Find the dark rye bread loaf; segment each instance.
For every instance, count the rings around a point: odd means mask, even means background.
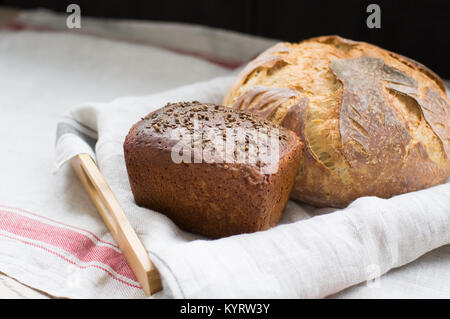
[[[124,151],[129,180],[134,197],[137,204],[165,214],[184,230],[214,238],[268,229],[277,224],[282,215],[297,173],[302,151],[302,143],[294,133],[245,112],[231,110],[218,105],[202,104],[198,102],[186,103],[169,104],[148,115],[132,127],[124,143]],[[255,132],[266,133],[267,139],[255,139]],[[230,143],[231,135],[242,143]],[[277,147],[272,153],[267,151],[276,143]],[[276,156],[262,157],[269,153]]]

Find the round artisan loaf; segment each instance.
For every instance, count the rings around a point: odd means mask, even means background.
[[[450,109],[443,82],[438,76],[424,66],[410,59],[367,43],[351,41],[335,36],[324,36],[307,40],[297,44],[280,43],[267,50],[247,65],[230,88],[223,102],[226,106],[248,111],[282,125],[296,132],[304,143],[304,153],[291,197],[316,206],[344,207],[358,197],[372,195],[387,198],[394,195],[417,190],[445,182],[450,175]]]

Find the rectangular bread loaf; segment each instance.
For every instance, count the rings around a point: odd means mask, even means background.
[[[277,224],[287,203],[297,172],[302,151],[302,144],[297,136],[291,132],[245,112],[236,111],[220,106],[194,102],[170,104],[148,115],[132,127],[124,143],[124,151],[129,180],[134,197],[137,204],[165,214],[182,229],[214,238],[268,229]]]

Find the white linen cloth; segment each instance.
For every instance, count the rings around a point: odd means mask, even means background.
[[[222,298],[255,297],[316,298],[328,296],[352,285],[378,277],[391,269],[408,263],[434,248],[450,243],[450,184],[440,185],[429,189],[402,195],[386,200],[372,197],[360,198],[345,209],[325,214],[323,209],[316,209],[291,202],[279,226],[267,231],[235,236],[217,240],[207,240],[199,236],[183,232],[164,215],[136,206],[129,185],[123,155],[123,141],[131,126],[142,117],[170,101],[196,100],[208,103],[220,103],[233,78],[229,77],[182,87],[163,93],[141,98],[121,98],[109,104],[86,104],[73,109],[70,114],[78,123],[89,117],[89,126],[99,132],[95,152],[98,165],[150,253],[163,278],[165,296],[180,298]],[[77,148],[73,143],[66,143],[63,135],[60,139],[64,144],[57,143],[57,154],[66,154],[72,144],[75,152]],[[58,165],[69,159],[60,157]]]
[[[203,26],[161,21],[157,22],[104,19],[82,17],[82,28],[76,31],[86,34],[100,36],[104,38],[123,40],[130,42],[150,45],[158,47],[191,54],[229,67],[236,67],[251,60],[264,50],[277,42],[276,40],[247,35],[235,32]],[[61,31],[67,31],[66,23],[67,15],[54,13],[44,9],[21,12],[13,24],[19,27],[24,26],[28,28]]]
[[[153,47],[108,40],[72,33],[22,31],[18,32],[0,32],[0,149],[0,271],[27,285],[41,290],[58,297],[89,298],[106,297],[144,297],[135,280],[130,279],[127,267],[111,268],[123,263],[114,242],[70,167],[65,167],[57,174],[53,174],[56,123],[60,120],[68,108],[83,101],[109,101],[122,95],[143,95],[218,76],[229,74],[229,70],[193,57],[174,53]],[[94,246],[99,254],[91,256],[84,253],[86,249]]]
[[[139,96],[210,78],[230,74],[227,70],[195,59],[146,46],[82,36],[83,28],[72,33],[37,32],[0,32],[0,144],[2,148],[0,164],[0,271],[28,285],[54,296],[78,298],[118,298],[145,297],[122,260],[114,242],[70,167],[64,165],[57,174],[52,175],[54,156],[54,137],[56,125],[68,108],[84,101],[108,101],[121,96]],[[193,273],[183,272],[184,265],[191,270],[196,256],[183,256],[182,263],[174,265],[171,273],[159,263],[168,288],[155,297],[189,296],[215,287],[198,287],[206,280],[196,280],[208,273],[202,271],[224,261],[229,268],[214,279],[218,281],[216,295],[225,286],[223,293],[229,294],[230,285],[225,283],[224,276],[235,282],[238,277],[244,282],[235,289],[239,289],[253,278],[239,275],[239,271],[251,268],[259,275],[268,273],[263,282],[256,284],[257,289],[262,290],[265,283],[273,287],[277,276],[282,283],[289,277],[292,282],[285,287],[285,293],[295,297],[300,291],[290,294],[300,279],[272,272],[280,257],[272,255],[260,264],[231,264],[236,258],[224,260],[225,255],[214,254],[214,241],[182,242],[190,237],[169,223],[160,230],[152,230],[158,238],[182,236],[170,244],[174,246],[160,253],[171,265],[176,257],[174,248],[186,247],[187,251],[195,253],[199,250],[210,258]],[[396,297],[407,298],[450,297],[450,244],[430,252],[408,265],[392,270],[372,284],[363,283],[331,296],[337,298],[385,298]],[[310,222],[316,225],[331,215],[323,215],[293,224],[297,220],[329,210],[316,211],[290,202],[280,226],[267,233],[275,239],[268,248],[281,247],[286,227],[308,228],[307,233],[297,233],[288,240],[311,235],[314,228],[308,226]],[[408,213],[409,201],[398,217],[408,215],[405,230],[420,226],[420,230],[426,230],[428,224],[412,220],[419,210],[432,213],[427,216],[420,214],[421,218],[431,219],[440,212],[430,211],[437,203],[427,206],[447,185],[421,192],[427,199]],[[445,242],[438,239],[436,234],[418,244],[411,240],[411,249],[392,249],[400,252],[397,259],[380,264],[380,272],[391,265],[398,266]],[[127,22],[120,22],[121,35],[126,38],[139,31],[143,42],[153,44],[152,23],[130,23],[133,27],[127,28]],[[364,267],[360,270],[342,272],[342,281],[326,293],[341,289],[354,280],[367,278]],[[101,168],[117,193],[120,177],[107,170],[114,161],[118,154],[102,161]],[[257,241],[264,232],[245,236],[246,249],[253,249],[262,257],[264,248]],[[31,12],[21,16],[20,21],[25,28],[42,17],[42,12]],[[300,280],[324,278],[316,282],[326,281],[328,274],[316,268],[313,272],[301,276]],[[186,41],[202,34],[208,34],[203,27],[194,27]],[[233,248],[232,237],[219,243],[226,253]],[[239,40],[227,42],[229,46],[241,47],[240,41],[251,41],[251,37],[238,36]],[[223,40],[219,32],[216,38],[210,38],[209,53],[215,55],[214,42]],[[298,244],[306,249],[310,243],[311,256],[318,256],[313,248],[314,240]],[[119,24],[113,21],[98,22],[99,27],[111,28]],[[176,288],[175,278],[185,285],[190,281],[186,291]],[[162,54],[169,57],[173,63],[159,63]],[[351,216],[360,208],[362,199],[347,214]],[[153,250],[155,243],[143,235],[149,249]],[[143,232],[135,218],[133,223],[141,237]],[[286,263],[294,268],[299,259],[294,258]],[[370,275],[377,274],[376,266],[366,269]],[[363,258],[358,262],[356,256],[349,256],[359,265],[365,264]],[[95,255],[83,254],[94,247]],[[278,287],[266,295],[256,295],[263,298],[276,292]],[[420,249],[411,254],[412,249],[418,245]],[[143,215],[147,218],[153,214],[146,211]],[[183,49],[185,43],[181,42],[178,48]],[[320,295],[316,289],[309,293]],[[339,233],[343,242],[347,238]],[[146,28],[144,33],[138,24]],[[178,72],[181,67],[185,72]]]

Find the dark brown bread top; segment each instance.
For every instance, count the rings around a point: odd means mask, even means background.
[[[296,134],[272,123],[245,112],[233,110],[222,106],[195,102],[180,102],[166,106],[148,115],[132,127],[124,143],[124,153],[131,189],[137,205],[149,208],[166,215],[182,229],[214,238],[264,230],[276,225],[281,217],[288,200],[300,163],[303,146]],[[221,153],[207,160],[203,160],[211,143],[216,146],[217,140],[226,142],[218,144],[219,151],[225,143],[225,157]],[[262,152],[269,150],[277,156],[274,161],[272,156],[252,158],[255,150]],[[264,136],[268,130],[271,138],[267,141],[259,139],[260,134]],[[233,138],[236,132],[244,133],[238,137],[238,143],[234,143]],[[196,131],[203,134],[199,136],[200,144],[191,144],[197,140]],[[196,162],[196,150],[202,154],[201,160]],[[213,132],[212,137],[205,133],[209,128]],[[258,136],[255,141],[250,135],[256,132]],[[185,138],[189,140],[187,147],[183,147]],[[244,153],[245,161],[238,161]],[[250,157],[255,161],[247,161]]]
[[[212,146],[216,138],[221,138],[224,144],[231,129],[240,129],[245,135],[245,143],[242,148],[246,153],[253,148],[257,150],[258,154],[261,149],[270,147],[268,140],[259,140],[255,144],[254,131],[259,130],[268,133],[269,138],[273,132],[277,133],[276,137],[279,143],[279,159],[291,151],[292,147],[301,143],[298,137],[290,131],[267,120],[259,118],[251,113],[234,110],[218,105],[201,103],[197,101],[187,102],[169,103],[165,106],[147,115],[132,127],[126,139],[125,144],[132,144],[136,147],[143,146],[157,149],[161,152],[170,154],[173,148],[180,140],[185,133],[193,135],[200,130],[215,130],[213,136],[199,135],[200,139],[199,144],[202,149]],[[213,154],[212,162],[232,167],[243,167],[239,162],[231,163],[224,160],[223,154],[218,152]],[[244,166],[252,167],[258,170],[267,164],[262,161],[258,160],[254,163],[246,162]],[[234,151],[233,157],[235,162],[240,154]],[[192,151],[191,163],[196,162]],[[190,143],[191,149],[195,147],[196,143]],[[180,136],[174,132],[181,132]]]

